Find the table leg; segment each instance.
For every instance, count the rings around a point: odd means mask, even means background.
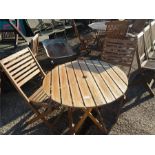
[[[88,115],[92,110],[94,108],[89,108],[83,111],[85,111],[85,112],[83,116],[82,116],[80,120],[75,127],[75,133],[78,131],[88,116]]]
[[[92,121],[102,132],[107,134],[107,130],[103,122],[102,117],[98,109],[97,112],[98,113],[101,120],[100,119],[100,123],[98,120],[99,119],[97,119],[93,116],[91,112],[93,109],[94,108],[88,108],[83,111],[85,112],[84,115],[81,117],[80,121],[76,124],[75,129],[75,133],[78,131],[88,116]]]
[[[68,116],[69,130],[70,134],[74,134],[75,132],[74,133],[73,121],[72,112],[72,108],[68,108]]]
[[[98,108],[96,108],[96,110],[98,114],[100,121],[102,124],[102,128],[103,130],[102,131],[107,134],[107,130],[104,123],[103,118]]]

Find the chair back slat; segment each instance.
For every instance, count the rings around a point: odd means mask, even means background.
[[[10,72],[16,69],[22,65],[34,59],[33,58],[30,54],[30,56],[26,58],[21,60],[22,61],[18,61],[18,62],[13,64],[10,66],[8,62],[8,65],[9,67],[6,66],[9,72]]]
[[[22,90],[22,88],[21,87],[37,75],[41,75],[43,78],[45,75],[45,74],[38,63],[33,54],[29,48],[26,48],[12,55],[1,60],[0,63],[4,71],[13,83],[14,85],[21,94],[28,100],[28,99]]]
[[[101,57],[103,58],[101,59],[107,62],[115,65],[119,65],[129,67],[129,72],[126,74],[130,75],[129,74],[133,60],[134,54],[136,50],[136,42],[133,38],[133,40],[125,39],[121,40],[123,39],[116,39],[106,38],[104,44],[103,52]]]
[[[149,56],[149,54],[152,50],[152,44],[151,33],[151,29],[150,25],[149,25],[145,27],[144,30],[144,34],[145,48],[146,52]]]
[[[23,55],[18,57],[10,62],[11,63],[6,64],[6,68],[7,66],[8,68],[20,61],[21,61],[31,56],[30,53],[24,53]]]
[[[152,21],[151,23],[151,27],[152,37],[153,46],[155,43],[155,21]]]
[[[121,39],[125,38],[128,28],[128,21],[124,20],[125,21],[111,21],[106,23],[107,27],[106,28],[106,37],[109,38],[114,38]]]
[[[29,65],[25,66],[27,67],[22,67],[24,68],[17,70],[19,71],[15,70],[14,72],[11,72],[11,76],[12,74],[17,81],[17,78],[21,78],[21,76],[26,75],[23,73],[26,73],[32,70],[33,68],[35,70],[37,67],[34,61],[33,62],[29,62]]]
[[[24,64],[23,64],[15,70],[11,71],[10,74],[15,76],[15,78],[17,74],[21,74],[21,70],[22,71],[26,68],[30,66],[30,67],[34,67],[32,66],[36,65],[33,59],[29,61]]]
[[[19,78],[17,82],[20,87],[23,85],[35,76],[39,73],[40,73],[39,69],[35,70],[34,69],[30,71],[33,71],[31,72],[27,72],[29,73],[21,77],[23,78],[22,80],[20,77],[20,80]]]

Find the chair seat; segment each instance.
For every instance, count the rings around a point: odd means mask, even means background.
[[[82,40],[91,41],[94,39],[95,39],[95,35],[91,33],[92,34],[82,35],[80,36]]]
[[[155,70],[155,60],[149,60],[151,59],[144,61],[141,66],[142,66],[142,68],[150,70]]]
[[[38,103],[39,102],[40,103],[46,101],[49,97],[44,90],[43,87],[38,88],[40,89],[36,89],[38,90],[34,92],[29,98],[29,100],[33,103]]]
[[[58,104],[51,100],[51,97],[47,94],[45,89],[41,86],[38,90],[37,88],[37,92],[36,90],[29,98],[30,102],[31,103],[35,106],[39,108],[40,107],[44,107],[50,109],[54,108],[58,108],[59,106]]]

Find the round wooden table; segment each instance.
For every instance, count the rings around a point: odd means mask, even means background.
[[[69,111],[70,127],[71,128],[72,121],[71,114],[73,108],[79,108],[83,109],[85,113],[81,119],[77,124],[72,130],[72,132],[74,128],[74,133],[77,132],[80,127],[83,123],[86,118],[90,117],[95,124],[101,129],[103,129],[103,123],[102,125],[92,116],[91,112],[93,108],[97,108],[106,104],[111,103],[115,101],[124,95],[128,87],[128,79],[125,73],[120,69],[116,66],[107,63],[102,61],[92,60],[78,60],[70,62],[60,65],[56,66],[52,71],[47,74],[46,80],[49,81],[50,87],[49,94],[52,100],[56,102],[65,106],[69,107]],[[104,129],[105,132],[105,126]]]
[[[94,30],[99,31],[105,31],[106,29],[106,22],[108,21],[105,21],[101,22],[95,22],[88,25],[88,26]]]

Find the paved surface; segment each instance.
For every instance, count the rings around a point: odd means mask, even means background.
[[[139,76],[137,76],[134,81],[130,86],[127,93],[127,101],[123,107],[119,116],[118,120],[116,120],[116,114],[119,106],[119,102],[107,105],[101,108],[101,112],[102,112],[105,124],[110,134],[114,135],[133,134],[155,134],[155,98],[150,97],[149,94],[143,85]],[[40,122],[35,123],[30,125],[26,125],[26,121],[32,117],[32,113],[31,111],[23,99],[19,95],[16,90],[8,85],[6,79],[5,84],[5,90],[7,84],[9,91],[4,91],[0,98],[2,106],[2,123],[0,129],[0,134],[45,134],[59,134],[67,127],[67,123],[66,119],[68,113],[64,112],[59,121],[56,123],[54,128],[50,132],[45,125]],[[87,122],[79,134],[88,134],[92,135],[97,134],[103,134],[92,124],[88,120]],[[51,69],[50,63],[46,60],[40,63],[47,71]],[[59,115],[61,109],[54,112],[51,116],[50,121],[54,120],[55,116]],[[0,44],[0,47],[3,47],[3,50],[5,50],[12,45],[8,45]],[[75,112],[75,118],[77,118],[80,112]],[[75,43],[75,41],[71,39],[70,43]],[[155,87],[153,90],[155,91]]]

